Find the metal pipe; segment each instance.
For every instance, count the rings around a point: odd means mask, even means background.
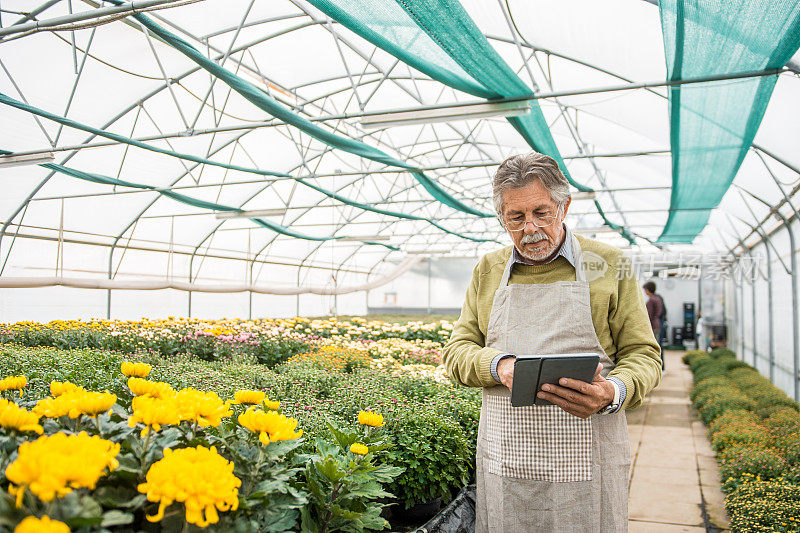
[[[774,349],[774,332],[773,309],[772,269],[771,252],[769,246],[766,247],[767,263],[767,271],[768,309],[768,341],[769,351],[768,355],[769,369],[769,379],[774,385],[774,368],[775,364]]]
[[[752,333],[753,339],[753,345],[752,349],[753,355],[753,366],[758,371],[758,358],[757,354],[758,350],[757,345],[757,328],[756,295],[756,283],[757,275],[751,280],[752,298],[752,325],[753,329]],[[751,254],[751,260],[753,260],[752,253]]]
[[[779,68],[777,69],[767,69],[719,75],[694,77],[677,80],[664,80],[613,85],[583,89],[543,92],[488,100],[456,102],[423,106],[343,114],[331,117],[343,119],[356,118],[395,113],[416,112],[448,108],[468,108],[472,106],[484,106],[486,102],[497,103],[515,102],[595,94],[660,87],[668,87],[746,78],[753,78],[776,75],[789,71],[785,69]]]
[[[744,359],[745,350],[744,345],[744,321],[745,317],[744,300],[744,283],[742,283],[738,286],[740,293],[740,308],[739,312],[740,318],[739,330],[740,348],[743,361]]]
[[[47,31],[60,26],[82,21],[114,15],[123,15],[134,14],[148,9],[154,7],[176,2],[181,0],[134,0],[128,3],[116,6],[95,9],[74,14],[57,17],[43,21],[33,21],[21,24],[17,24],[4,28],[0,28],[0,38],[12,34],[30,31]]]

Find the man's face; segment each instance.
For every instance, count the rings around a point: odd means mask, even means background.
[[[564,234],[563,222],[572,199],[567,200],[560,211],[548,192],[538,179],[530,184],[522,187],[508,189],[502,192],[502,202],[503,208],[502,217],[505,226],[513,222],[529,221],[522,231],[510,231],[506,228],[520,254],[529,261],[537,262],[546,260],[554,253],[561,242]],[[551,220],[547,217],[554,217],[552,224],[546,227],[536,227],[531,221]]]

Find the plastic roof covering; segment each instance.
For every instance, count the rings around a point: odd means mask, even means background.
[[[109,276],[109,244],[116,246],[110,264],[114,279],[189,278],[193,281],[275,283],[291,286],[362,283],[365,275],[387,274],[410,252],[426,250],[460,256],[475,256],[498,247],[496,242],[479,243],[444,232],[424,221],[399,219],[345,205],[288,178],[262,176],[186,161],[97,138],[88,143],[103,145],[71,151],[91,136],[3,105],[0,149],[21,153],[55,149],[56,162],[81,171],[163,188],[207,202],[251,210],[288,208],[286,215],[263,218],[307,235],[359,237],[389,234],[391,247],[352,241],[311,241],[280,235],[247,219],[218,220],[210,210],[193,207],[152,191],[95,183],[56,173],[38,188],[51,171],[39,166],[1,168],[0,222],[10,221],[0,244],[2,276],[55,275],[100,278]],[[0,43],[0,92],[38,108],[162,148],[230,164],[304,177],[353,200],[438,221],[449,230],[477,238],[509,242],[496,220],[469,215],[437,202],[409,173],[326,146],[293,127],[278,122],[168,46],[142,32],[137,24],[120,21],[73,32],[41,32]],[[213,58],[225,56],[224,66],[265,90],[302,116],[338,134],[355,138],[422,169],[446,191],[479,210],[492,211],[490,178],[496,162],[529,148],[503,117],[365,130],[352,114],[472,101],[476,98],[433,81],[329,19],[303,0],[209,0],[149,13],[153,19]],[[573,91],[634,82],[665,80],[666,72],[658,7],[642,0],[588,1],[461,0],[464,7],[504,60],[528,83],[544,91]],[[666,88],[652,88],[538,100],[575,181],[591,186],[609,219],[635,232],[640,251],[657,251],[645,239],[656,240],[666,221],[670,195],[669,127]],[[671,251],[726,252],[783,198],[769,171],[790,191],[799,179],[796,171],[751,148],[729,192],[693,244],[668,246]],[[754,143],[800,169],[800,81],[795,73],[782,73]],[[575,200],[567,222],[577,228],[596,228],[603,223],[591,200]],[[28,0],[4,0],[3,27],[20,18],[8,12],[31,10]],[[69,3],[62,0],[39,15],[40,20],[69,14]],[[617,234],[598,233],[596,237],[622,247],[629,243]],[[509,10],[525,39],[520,40],[506,16]],[[75,11],[94,8],[85,2],[72,2]],[[601,157],[605,154],[643,153],[647,155]],[[793,213],[789,203],[779,211],[787,217]]]

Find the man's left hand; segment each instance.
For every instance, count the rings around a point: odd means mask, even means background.
[[[568,378],[562,378],[558,381],[560,386],[548,384],[542,385],[542,390],[536,395],[540,398],[544,399],[558,406],[565,411],[575,416],[585,419],[607,406],[613,401],[615,390],[613,384],[600,375],[603,365],[599,364],[593,379],[592,383]]]

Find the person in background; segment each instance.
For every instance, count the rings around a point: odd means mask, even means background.
[[[646,307],[654,337],[658,340],[660,346],[663,346],[662,335],[662,322],[661,318],[663,314],[664,306],[663,300],[660,296],[656,294],[656,283],[649,281],[642,285],[647,296]],[[664,367],[663,353],[661,359],[662,371]]]
[[[655,295],[660,299],[662,307],[662,311],[660,317],[661,327],[660,331],[660,335],[657,339],[661,348],[662,352],[662,370],[664,369],[663,360],[663,353],[664,347],[668,344],[667,337],[668,327],[667,316],[667,312],[666,305],[663,298],[659,293]]]
[[[700,311],[698,311],[698,317],[695,329],[697,340],[697,347],[699,350],[706,351],[708,350],[707,334],[705,333],[704,320]]]

